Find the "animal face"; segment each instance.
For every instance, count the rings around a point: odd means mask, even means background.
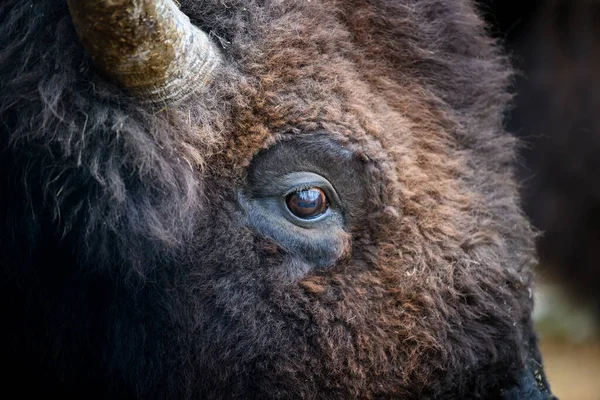
[[[549,397],[530,323],[531,297],[532,233],[519,208],[512,173],[513,142],[501,127],[508,70],[469,2],[338,2],[334,1],[182,2],[180,12],[171,1],[68,3],[46,0],[34,10],[23,0],[2,6],[9,18],[0,25],[11,44],[3,50],[3,139],[6,143],[3,188],[17,194],[2,205],[4,216],[27,224],[8,223],[3,253],[6,295],[19,305],[8,311],[12,323],[5,342],[14,343],[15,382],[34,364],[36,378],[56,392],[127,398],[389,398],[489,397],[530,392]],[[59,270],[45,268],[48,258],[58,262]],[[36,50],[42,54],[34,60],[26,57]],[[37,350],[51,347],[52,356]]]

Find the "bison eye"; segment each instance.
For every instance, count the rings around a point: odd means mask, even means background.
[[[324,214],[327,210],[329,206],[329,202],[323,190],[319,188],[310,188],[307,189],[296,191],[286,196],[285,200],[288,210],[295,216],[301,219],[310,220],[317,218]]]

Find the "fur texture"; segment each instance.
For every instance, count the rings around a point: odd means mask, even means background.
[[[504,130],[501,123],[510,71],[469,1],[181,1],[182,10],[221,46],[226,63],[208,90],[175,109],[143,109],[96,73],[77,41],[64,0],[4,0],[0,6],[1,219],[0,245],[3,309],[2,353],[12,366],[4,386],[19,385],[20,390],[90,398],[501,398],[503,389],[517,385],[522,370],[531,368],[538,391],[549,397],[530,320],[534,233],[521,213],[513,175],[514,141]],[[364,214],[352,232],[349,254],[331,266],[291,280],[286,272],[286,253],[248,227],[235,198],[255,154],[276,142],[321,130],[364,160],[366,204]]]

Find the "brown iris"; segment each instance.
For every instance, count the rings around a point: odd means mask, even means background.
[[[289,194],[286,198],[286,204],[291,213],[297,217],[303,219],[313,219],[323,214],[329,206],[327,198],[323,190],[316,188],[310,188]]]

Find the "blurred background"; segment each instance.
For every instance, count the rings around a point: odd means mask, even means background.
[[[538,329],[545,368],[554,393],[562,400],[600,400],[600,0],[478,0],[480,9],[489,22],[491,33],[502,41],[519,73],[514,83],[515,102],[513,109],[506,113],[506,124],[509,130],[521,139],[522,145],[518,158],[519,174],[525,211],[542,234],[537,242],[540,259],[537,276],[535,319]]]

